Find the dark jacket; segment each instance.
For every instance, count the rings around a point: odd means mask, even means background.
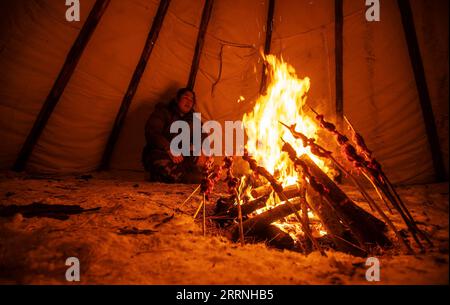
[[[169,104],[160,103],[156,105],[146,124],[145,129],[146,146],[144,147],[143,156],[143,160],[153,160],[164,159],[168,157],[167,153],[170,149],[170,141],[178,134],[174,133],[170,133],[170,127],[173,122],[179,120],[185,121],[192,127],[193,111],[183,116],[181,116],[177,109],[176,100],[172,100]]]

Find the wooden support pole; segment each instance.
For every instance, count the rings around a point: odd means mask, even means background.
[[[202,14],[195,50],[191,66],[188,82],[186,87],[193,90],[195,83],[196,77],[198,70],[206,33],[212,10],[214,2],[214,0],[205,0],[205,2]]]
[[[266,34],[264,51],[264,55],[268,55],[270,53],[271,47],[271,43],[273,27],[273,23],[275,7],[275,0],[269,0],[268,9],[268,11],[266,23]],[[266,90],[267,82],[266,67],[265,63],[263,63],[261,80],[260,89],[260,94],[264,94]]]
[[[409,0],[399,0],[397,1],[400,12],[411,65],[413,70],[423,118],[431,153],[436,181],[441,182],[447,180],[447,175],[445,171],[439,139],[427,84],[421,55],[415,29],[413,17]]]
[[[129,107],[136,92],[142,76],[144,72],[157,39],[170,3],[170,0],[161,0],[155,16],[152,23],[149,33],[139,60],[131,79],[126,92],[122,100],[122,102],[114,123],[112,130],[107,142],[99,168],[101,170],[105,170],[109,168],[110,161],[114,147],[116,143],[128,111]]]
[[[336,103],[335,107],[338,126],[342,126],[344,112],[343,99],[343,0],[334,0],[335,6],[335,85]]]
[[[13,166],[13,170],[18,171],[23,171],[35,145],[37,142],[49,119],[52,113],[60,99],[82,55],[85,48],[110,2],[110,0],[97,0],[93,6],[85,22],[69,52],[57,78],[54,83],[35,121],[33,126],[28,135],[23,145]]]

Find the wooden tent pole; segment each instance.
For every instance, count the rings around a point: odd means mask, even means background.
[[[264,51],[264,55],[268,55],[270,53],[273,27],[273,22],[275,7],[275,0],[269,0],[268,13],[266,23],[266,34]],[[260,87],[260,94],[264,94],[266,92],[267,80],[266,69],[266,65],[263,63],[262,73]]]
[[[413,70],[421,108],[428,140],[431,152],[435,175],[435,179],[439,182],[445,181],[447,179],[441,151],[440,144],[430,98],[423,65],[415,29],[413,16],[410,4],[408,0],[399,0],[397,1],[401,16],[403,28],[408,49],[411,65]]]
[[[52,113],[60,99],[82,55],[85,48],[110,2],[110,0],[97,0],[93,6],[85,22],[67,56],[58,76],[53,85],[27,137],[21,149],[13,166],[13,170],[18,171],[23,171],[35,145],[37,142],[49,119]]]
[[[194,55],[192,61],[188,82],[186,87],[193,90],[195,83],[196,77],[198,70],[206,33],[212,10],[214,2],[214,0],[206,0],[204,5],[202,14],[201,21],[197,37],[196,45]]]
[[[109,168],[111,158],[113,150],[126,117],[129,107],[136,92],[142,76],[146,67],[154,46],[156,42],[171,0],[161,0],[155,16],[152,23],[149,33],[139,60],[131,79],[117,115],[110,135],[107,142],[99,168],[99,170],[105,170]]]
[[[342,127],[343,121],[344,112],[343,97],[343,21],[343,0],[334,0],[335,6],[335,86],[336,102],[335,106],[336,116],[338,126]]]

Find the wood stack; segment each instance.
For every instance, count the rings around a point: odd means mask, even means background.
[[[393,245],[384,233],[387,228],[385,223],[358,206],[324,173],[320,169],[308,156],[304,155],[300,158],[308,164],[317,178],[330,191],[326,198],[316,193],[308,184],[302,193],[302,186],[296,185],[285,187],[282,192],[291,203],[289,206],[284,200],[274,207],[256,215],[249,216],[257,210],[264,208],[272,190],[270,184],[253,189],[251,194],[258,197],[241,205],[243,219],[243,230],[247,240],[260,241],[264,239],[276,247],[294,249],[294,241],[288,234],[273,224],[293,214],[292,206],[297,211],[302,211],[302,216],[309,220],[307,214],[307,208],[313,212],[327,232],[326,237],[314,237],[321,243],[326,241],[331,243],[336,250],[358,256],[365,256],[372,251],[374,247],[379,246],[384,248]],[[217,219],[232,219],[237,217],[237,206],[232,204],[233,198],[228,198],[229,208],[216,210]],[[239,225],[234,223],[230,228],[232,240],[237,241],[239,237]],[[304,237],[303,244],[308,244],[308,239]],[[307,252],[307,249],[302,249]]]
[[[426,250],[419,239],[425,240],[432,246],[430,239],[417,225],[407,208],[382,170],[380,165],[366,145],[361,135],[352,128],[352,139],[356,146],[352,145],[347,137],[336,129],[335,125],[324,120],[323,116],[316,113],[321,127],[332,134],[341,149],[341,153],[348,161],[345,165],[332,156],[332,152],[317,144],[314,139],[296,131],[296,125],[289,126],[281,122],[280,123],[289,129],[294,138],[301,141],[304,147],[309,149],[312,154],[320,158],[328,160],[348,176],[367,201],[372,211],[377,213],[383,221],[374,216],[354,203],[312,160],[307,154],[298,156],[296,150],[288,143],[283,141],[282,151],[286,152],[298,174],[297,184],[283,188],[280,182],[245,151],[243,158],[248,163],[253,174],[266,180],[268,184],[252,189],[251,194],[254,199],[241,205],[241,193],[235,192],[230,198],[218,200],[216,218],[223,226],[239,217],[239,224],[234,221],[230,228],[232,240],[240,239],[243,245],[243,239],[265,240],[281,248],[295,248],[294,241],[288,233],[281,229],[280,223],[290,221],[297,222],[303,234],[301,251],[306,252],[316,248],[323,255],[327,255],[323,249],[324,240],[336,250],[358,256],[366,256],[380,250],[391,248],[393,244],[386,234],[388,228],[395,234],[399,242],[411,255],[415,252],[406,236],[399,231],[380,206],[369,194],[348,167],[350,166],[371,182],[375,190],[388,209],[391,205],[403,219],[411,235],[421,251]],[[327,233],[323,237],[317,238],[308,215],[309,210],[318,218],[323,229]],[[279,203],[275,207],[261,211],[271,194],[277,194]]]

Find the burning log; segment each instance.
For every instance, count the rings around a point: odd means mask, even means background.
[[[252,213],[257,210],[262,208],[266,206],[266,203],[269,197],[269,195],[264,195],[241,205],[241,212],[243,217],[244,217]],[[231,218],[239,217],[238,216],[238,206],[234,204],[231,208],[224,210],[226,211],[216,213],[216,216],[225,216],[225,215]]]
[[[383,233],[386,229],[386,224],[377,218],[373,216],[358,206],[352,201],[347,196],[326,174],[322,172],[318,166],[306,155],[302,155],[300,159],[307,163],[309,168],[314,176],[326,186],[329,191],[326,197],[335,210],[346,223],[355,235],[365,242],[372,243],[376,243],[382,246],[386,246],[392,244]]]
[[[306,236],[310,239],[315,248],[322,254],[320,255],[326,256],[326,254],[321,247],[314,238],[308,226],[304,222],[298,213],[298,209],[290,203],[289,199],[284,196],[283,191],[283,187],[265,168],[258,165],[255,159],[254,159],[249,156],[247,151],[244,151],[243,159],[248,162],[249,166],[255,173],[262,176],[267,179],[270,184],[281,200],[286,201],[286,205],[292,210],[300,223]]]
[[[306,154],[297,157],[295,150],[287,142],[283,146],[283,151],[286,151],[295,165],[302,168],[302,172],[311,187],[317,192],[323,196],[332,207],[338,216],[353,233],[362,248],[367,249],[369,245],[377,244],[381,246],[388,246],[392,244],[383,232],[386,228],[385,224],[353,203],[346,195]]]
[[[351,232],[340,222],[333,209],[330,205],[326,203],[323,197],[311,188],[309,185],[306,189],[306,197],[305,199],[313,212],[320,220],[331,240],[339,251],[357,256],[363,257],[367,255],[366,251],[356,246],[357,242]]]
[[[294,213],[293,210],[296,212],[301,209],[301,204],[299,199],[295,199],[290,205],[286,203],[277,205],[277,206],[267,211],[250,218],[243,222],[243,229],[246,236],[262,230],[274,222],[278,220],[288,216]],[[231,230],[233,240],[237,240],[239,232],[239,226],[235,225]]]
[[[294,250],[295,248],[295,243],[291,236],[287,233],[281,230],[281,229],[274,225],[270,225],[262,232],[265,237],[266,244],[270,247],[274,247],[279,249],[283,249]]]
[[[251,190],[251,194],[254,198],[259,197],[270,194],[273,190],[270,184],[268,184],[253,189]],[[284,196],[290,199],[294,197],[296,197],[300,195],[299,190],[297,185],[291,185],[283,188],[283,192]]]

